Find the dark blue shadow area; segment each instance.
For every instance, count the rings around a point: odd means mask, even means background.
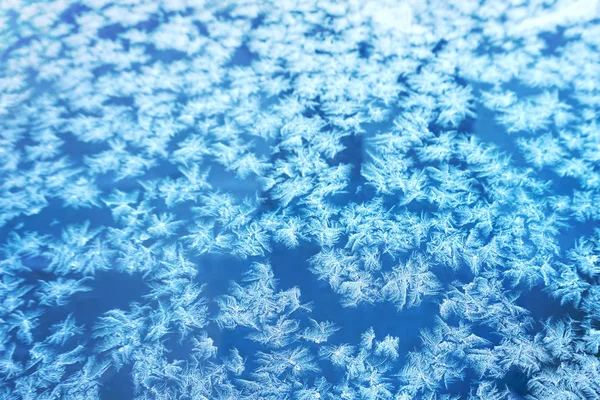
[[[111,367],[105,372],[100,381],[101,382],[100,397],[103,400],[130,400],[134,398],[133,384],[131,374],[133,369],[131,365],[126,365],[118,371]]]
[[[31,230],[43,235],[48,233],[54,237],[60,237],[61,233],[65,226],[72,224],[80,224],[86,221],[90,222],[90,230],[97,228],[104,227],[107,221],[112,221],[111,211],[105,208],[101,209],[97,208],[76,208],[64,206],[61,200],[49,197],[47,206],[42,209],[39,213],[29,216],[21,216],[12,224],[22,224],[21,231],[26,232]],[[0,231],[0,240],[4,241],[11,230],[2,228]]]

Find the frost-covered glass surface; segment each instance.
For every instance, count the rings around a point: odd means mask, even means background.
[[[396,0],[308,1],[272,0],[57,1],[0,0],[0,399],[182,399],[332,399],[600,399],[600,0]]]

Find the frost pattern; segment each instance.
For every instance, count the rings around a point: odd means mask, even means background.
[[[0,398],[4,399],[304,399],[600,399],[600,162],[600,4],[599,0],[431,1],[295,1],[89,0],[27,1],[2,1],[0,26]]]

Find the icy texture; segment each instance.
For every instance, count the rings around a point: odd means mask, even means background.
[[[51,1],[1,0],[0,13],[0,399],[272,400],[499,399],[600,399],[600,6],[597,0],[266,1],[125,0]]]

